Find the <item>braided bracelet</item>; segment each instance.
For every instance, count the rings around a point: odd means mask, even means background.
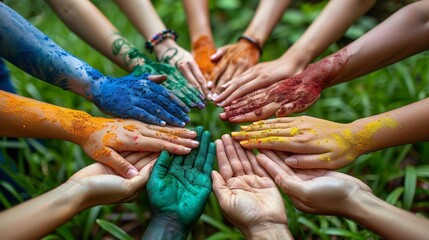
[[[170,38],[176,41],[177,37],[178,39],[178,35],[174,30],[168,29],[166,29],[161,32],[154,35],[150,40],[146,41],[145,46],[146,49],[151,53],[152,53],[154,46],[155,46],[163,41],[164,39],[169,38]]]
[[[256,47],[259,51],[260,55],[264,54],[263,53],[263,50],[261,46],[258,44],[257,40],[249,36],[248,36],[243,35],[238,38],[238,40],[239,40],[243,39],[247,41]]]

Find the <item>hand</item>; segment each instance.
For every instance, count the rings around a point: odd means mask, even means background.
[[[258,62],[260,55],[259,50],[257,47],[245,40],[239,40],[237,43],[220,48],[212,57],[212,61],[216,62],[219,61],[213,71],[209,79],[210,79],[207,86],[211,90],[214,86],[213,93],[214,93],[213,97],[220,93],[220,92],[225,89],[221,86],[223,85],[235,77],[239,75]]]
[[[162,85],[170,91],[184,103],[189,107],[199,107],[200,109],[206,107],[202,100],[204,100],[204,95],[191,85],[188,82],[177,70],[177,69],[167,64],[157,63],[145,57],[145,63],[147,64],[136,66],[133,71],[132,74],[137,76],[144,73],[157,74],[162,74],[166,76],[166,81],[162,81]]]
[[[201,92],[203,92],[203,87],[206,81],[198,66],[193,57],[190,53],[178,45],[173,39],[167,39],[162,42],[156,45],[154,48],[158,59],[161,63],[165,63],[175,67],[175,68],[179,70],[182,75],[195,87]],[[204,96],[200,99],[204,101]]]
[[[287,218],[282,197],[275,184],[264,169],[257,163],[254,153],[248,150],[244,150],[239,143],[235,141],[228,135],[223,135],[221,140],[216,140],[217,157],[219,165],[220,173],[212,171],[213,185],[213,190],[226,217],[229,221],[240,229],[248,238],[252,238],[252,234],[261,229],[271,228],[271,232],[277,229],[287,230]]]
[[[191,153],[185,156],[173,156],[171,160],[168,152],[162,152],[154,167],[147,186],[147,193],[154,217],[167,216],[174,219],[188,231],[195,223],[203,212],[207,200],[211,191],[211,184],[210,173],[213,167],[215,148],[214,144],[210,142],[210,132],[206,131],[203,133],[203,127],[197,127],[196,131],[198,134],[197,139],[200,140],[200,147],[191,151]]]
[[[343,68],[347,62],[347,55],[344,50],[323,59],[316,63],[310,65],[301,73],[293,77],[278,82],[268,87],[257,90],[242,97],[231,101],[231,105],[225,107],[225,112],[220,114],[221,119],[237,123],[253,121],[265,119],[275,114],[278,117],[286,116],[292,113],[296,113],[304,111],[318,100],[322,91],[328,86]]]
[[[302,67],[298,66],[291,61],[280,58],[274,61],[268,62],[260,63],[252,67],[243,73],[234,78],[230,81],[221,86],[224,90],[217,96],[213,99],[220,107],[230,105],[232,100],[236,99],[259,89],[267,87],[279,81],[290,77],[302,71]]]
[[[102,205],[127,202],[133,201],[139,194],[147,182],[153,165],[155,161],[152,155],[145,156],[140,158],[136,158],[132,155],[126,158],[133,164],[141,166],[141,170],[136,176],[131,179],[126,179],[120,176],[111,168],[101,163],[94,163],[82,169],[69,178],[67,184],[75,185],[81,193],[85,196],[81,207],[86,208],[98,205]]]
[[[165,150],[178,154],[186,154],[190,152],[192,148],[197,147],[199,143],[191,139],[196,137],[196,132],[181,128],[162,127],[146,124],[133,120],[110,119],[102,118],[90,118],[77,124],[82,124],[81,129],[76,129],[73,141],[82,146],[85,152],[93,159],[107,165],[123,176],[132,177],[137,174],[137,169],[119,155],[119,152],[127,151],[152,152],[158,152]]]
[[[216,65],[211,61],[211,57],[216,51],[216,49],[213,40],[206,36],[202,36],[196,40],[192,45],[192,51],[194,58],[198,65],[202,73],[206,79],[207,80],[211,74],[213,70]],[[204,89],[208,86],[204,85]]]
[[[292,155],[283,160],[287,165],[294,168],[312,168],[337,169],[352,163],[358,157],[365,152],[366,146],[373,134],[369,130],[364,130],[352,124],[342,124],[311,117],[302,116],[300,117],[290,117],[271,119],[252,123],[252,125],[242,126],[242,132],[232,132],[232,136],[244,147],[250,149],[268,149],[287,152]]]
[[[312,170],[292,170],[281,161],[280,157],[276,158],[269,158],[263,154],[258,154],[257,159],[258,163],[268,172],[275,181],[292,200],[297,208],[303,211],[315,214],[337,215],[344,216],[348,210],[347,208],[351,198],[359,195],[362,191],[371,193],[371,189],[363,182],[351,176],[338,172],[318,169]]]
[[[100,76],[91,82],[92,100],[100,109],[106,113],[123,118],[131,118],[152,124],[161,125],[170,124],[170,125],[183,127],[190,120],[187,114],[190,110],[184,104],[171,93],[163,87],[146,79],[148,75],[144,74],[138,77],[130,75],[125,77],[115,78]]]

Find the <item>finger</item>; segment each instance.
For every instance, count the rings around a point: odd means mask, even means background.
[[[156,160],[152,160],[144,166],[143,166],[139,172],[139,176],[142,176],[141,182],[138,184],[143,184],[143,185],[139,185],[139,189],[142,189],[143,187],[148,182],[151,172]]]
[[[283,161],[288,157],[290,157],[288,156],[291,155],[286,152],[280,151],[276,151],[276,153]]]
[[[163,126],[166,125],[166,122],[155,116],[151,114],[143,109],[133,106],[135,107],[132,107],[129,113],[129,116],[124,117],[127,118],[129,118],[130,117],[137,120],[147,123],[157,125]]]
[[[352,161],[346,162],[333,161],[329,155],[327,154],[311,154],[313,155],[307,154],[309,155],[294,155],[287,157],[284,161],[285,164],[290,167],[300,169],[337,169],[343,167],[347,165],[347,163],[352,163]]]
[[[158,84],[160,84],[168,78],[164,75],[150,75],[149,77],[148,75],[148,80],[149,80]]]
[[[134,165],[140,160],[146,157],[151,154],[153,153],[148,151],[140,152],[140,151],[138,152],[127,152],[130,154],[125,155],[122,153],[119,154],[126,159],[130,164]],[[137,166],[136,168],[138,169]]]
[[[137,175],[138,171],[137,170],[132,164],[127,161],[114,150],[108,147],[103,147],[102,149],[94,153],[92,157],[97,161],[107,165],[108,166],[114,170],[120,175],[127,178],[131,178]]]
[[[256,159],[260,166],[265,169],[265,170],[273,179],[278,175],[288,175],[289,177],[289,173],[287,172],[277,164],[269,158],[264,154],[258,154],[256,157]]]
[[[254,131],[250,131],[232,132],[231,134],[234,139],[238,141],[253,139],[258,139],[272,137],[292,137],[299,134],[303,134],[302,133],[299,129],[295,127],[291,128],[277,128],[277,125],[276,128],[269,128],[264,130]]]
[[[171,143],[176,144],[180,146],[185,146],[190,148],[194,148],[198,146],[200,142],[187,138],[182,138],[172,134],[163,132],[162,130],[160,131],[153,131],[149,130],[148,132],[147,130],[141,134],[145,135],[147,137],[153,138],[161,141],[165,141]]]
[[[146,124],[141,128],[146,128],[159,132],[170,134],[178,137],[187,138],[195,138],[197,134],[196,132],[185,128],[173,127],[170,126],[162,127],[154,125]],[[143,134],[144,134],[142,131],[140,132]]]
[[[315,98],[313,101],[306,103],[300,103],[300,99],[294,102],[286,104],[280,107],[276,112],[276,116],[281,117],[283,117],[289,115],[293,113],[299,113],[304,111],[312,105],[319,99],[320,95],[319,93],[319,97]]]
[[[262,168],[260,164],[257,162],[256,157],[256,156],[252,151],[246,150],[246,153],[247,157],[249,160],[250,161],[253,173],[261,177],[270,177],[270,175],[266,172],[264,168]]]
[[[207,175],[208,175],[212,172],[213,168],[214,161],[216,152],[216,148],[214,143],[212,141],[209,145],[208,151],[205,163],[204,162],[203,173]]]
[[[142,158],[134,165],[139,171],[147,165],[151,163],[154,163],[159,156],[161,154],[157,152],[155,153],[151,153],[151,154],[147,156]]]
[[[187,123],[190,120],[186,112],[180,108],[181,107],[176,104],[174,104],[174,99],[172,98],[166,98],[162,96],[158,95],[156,95],[153,99],[155,100],[158,105],[162,107],[164,111],[168,113],[168,116],[174,116],[173,120],[170,121],[178,121],[175,119],[179,119],[182,121]]]
[[[189,91],[188,89],[188,93],[186,95],[194,101],[194,103],[196,103],[203,99],[204,99],[202,92],[203,92],[202,88],[197,80],[193,74],[191,69],[188,63],[190,62],[186,62],[179,65],[179,70],[188,81],[188,82],[192,85],[188,87],[191,89],[196,88],[195,91]]]
[[[261,90],[269,85],[257,79],[256,79],[251,82],[241,84],[237,89],[234,85],[232,85],[222,93],[222,97],[219,97],[216,102],[219,102],[218,106],[223,106],[221,107],[227,106],[233,104],[233,101],[249,94],[253,94],[254,97],[262,92],[257,90]],[[237,85],[239,84],[238,82]]]
[[[286,165],[284,163],[282,159],[273,152],[271,151],[264,151],[264,153],[261,153],[273,161],[278,167],[282,169],[287,173],[289,177],[291,177],[295,179],[299,179],[296,175],[296,173],[290,168]],[[270,154],[268,155],[264,154],[266,153]]]
[[[192,149],[188,147],[173,143],[161,139],[146,137],[139,135],[134,139],[134,143],[130,146],[126,146],[124,150],[129,151],[150,151],[152,152],[165,150],[172,153],[177,154],[183,155],[184,154],[188,154]]]
[[[182,100],[178,98],[175,94],[171,93],[170,93],[169,97],[171,101],[172,101],[177,104],[182,111],[189,114],[190,110],[185,103],[181,101]]]
[[[242,88],[246,83],[250,81],[257,76],[255,75],[252,70],[249,74],[243,73],[245,74],[241,75],[222,85],[223,91],[217,97],[213,99],[216,103],[222,103],[220,102],[224,103],[218,105],[221,106],[229,105],[230,101],[226,101],[226,102],[223,100],[229,99],[231,95],[235,93],[237,90]],[[230,100],[234,99],[236,98],[230,98],[232,99]]]
[[[215,53],[214,54],[210,56],[210,60],[213,62],[217,62],[224,56],[226,52],[229,47],[229,45],[222,47],[217,49]]]
[[[277,175],[274,179],[275,182],[286,194],[294,196],[298,198],[298,199],[302,199],[306,194],[306,187],[305,182],[299,181],[295,179],[287,177],[288,176],[282,175]]]
[[[201,171],[203,170],[204,164],[207,158],[208,150],[211,139],[211,133],[208,131],[204,131],[203,135],[200,142],[200,145],[196,159],[194,162],[194,167]]]
[[[202,89],[199,91],[203,92],[203,89],[207,81],[204,76],[197,64],[190,62],[188,62],[188,64],[195,77]]]
[[[223,60],[221,60],[214,68],[212,73],[210,77],[209,76],[209,81],[207,86],[210,90],[211,89],[218,84],[217,83],[217,82],[220,77],[226,69],[228,65],[227,61]]]
[[[175,167],[182,166],[184,162],[184,156],[181,156],[178,155],[174,156],[172,161],[171,168],[169,168],[173,170],[172,167],[175,166]]]
[[[240,141],[240,144],[244,147],[248,149],[261,149],[274,150],[290,152],[300,153],[304,152],[308,150],[305,145],[298,142],[294,142],[293,137],[268,137],[266,138],[252,139]]]
[[[273,116],[276,110],[279,106],[279,104],[275,103],[269,103],[260,108],[254,109],[246,107],[245,108],[236,110],[237,111],[229,112],[227,111],[225,115],[221,116],[222,119],[227,120],[233,123],[251,122],[269,118],[269,117]]]
[[[272,129],[284,129],[293,127],[300,123],[302,121],[294,121],[298,118],[284,117],[282,118],[274,118],[265,120],[261,120],[253,123],[249,125],[244,125],[240,126],[241,130],[246,132],[259,131],[267,130]],[[271,123],[268,121],[274,120],[278,121],[280,119],[284,119],[285,121],[286,122],[278,123]]]
[[[160,96],[159,96],[156,102],[158,103],[153,102],[149,105],[145,104],[145,102],[141,102],[136,106],[143,108],[152,115],[157,117],[163,120],[170,125],[183,127],[186,123],[168,112],[164,107],[170,108],[171,107],[167,107],[168,103],[165,103],[165,99],[164,99]]]
[[[233,75],[236,70],[236,68],[237,66],[231,63],[229,63],[225,70],[222,74],[220,74],[219,78],[213,91],[215,93],[213,97],[214,99],[223,89],[221,86],[227,82],[229,82],[232,78]]]
[[[280,165],[283,164],[284,164],[283,159],[282,159],[274,152],[275,151],[262,149],[258,151],[261,151],[259,152],[265,155],[269,158],[273,160],[275,160],[276,163]]]
[[[195,159],[198,153],[200,147],[201,148],[203,146],[202,143],[201,143],[204,130],[205,129],[201,126],[199,126],[195,128],[195,130],[197,133],[196,141],[200,142],[199,146],[198,148],[194,148],[190,153],[185,156],[184,163],[185,166],[189,166],[192,167],[195,161]]]
[[[218,201],[221,206],[225,206],[229,200],[232,193],[228,186],[227,185],[224,179],[218,172],[214,171],[212,171],[211,175],[212,177],[213,191],[215,194]]]
[[[219,139],[215,141],[216,146],[217,158],[220,173],[225,180],[226,180],[230,179],[233,175],[233,172],[228,160],[228,158],[226,154],[226,149],[225,151],[224,145],[222,140]]]
[[[234,147],[238,156],[238,158],[240,162],[245,174],[248,175],[253,175],[252,167],[250,162],[245,151],[240,144],[236,141],[232,141]]]
[[[226,134],[222,136],[222,140],[225,147],[226,152],[233,174],[233,176],[241,176],[245,174],[244,171],[243,167],[239,159],[238,155],[234,146],[232,138],[228,135],[226,135]]]
[[[162,151],[160,155],[156,161],[154,165],[153,169],[151,173],[150,178],[158,179],[162,178],[167,174],[171,160],[170,162],[170,156],[167,151]]]

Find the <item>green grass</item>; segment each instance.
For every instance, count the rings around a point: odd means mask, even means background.
[[[325,91],[320,100],[304,114],[339,122],[348,122],[394,109],[427,97],[429,93],[429,77],[427,65],[428,53],[423,53],[354,81],[334,87]],[[361,179],[371,187],[376,195],[394,205],[427,216],[428,210],[429,143],[416,143],[392,148],[364,155],[349,166],[341,170]],[[80,147],[71,143],[54,140],[44,140],[43,144],[34,140],[20,142],[0,141],[0,147],[10,147],[18,149],[18,154],[13,160],[17,165],[19,173],[11,173],[12,177],[33,197],[52,189],[68,179],[73,173],[92,162],[84,153]],[[114,236],[124,239],[128,239],[118,227],[128,231],[129,236],[139,238],[149,220],[149,210],[146,197],[143,193],[136,203],[107,206],[100,206],[85,210],[45,239],[101,239],[105,236]],[[4,1],[22,14],[66,50],[108,75],[120,76],[126,73],[95,51],[70,32],[44,2],[32,1]],[[290,200],[284,195],[289,222],[289,226],[296,239],[378,239],[378,236],[355,223],[344,218],[332,216],[319,216],[304,213],[294,208]],[[13,81],[20,94],[29,97],[53,104],[86,111],[94,115],[103,115],[93,104],[78,96],[37,80],[10,65]],[[217,45],[235,41],[250,20],[256,1],[211,1],[212,18]],[[287,12],[267,43],[262,61],[275,59],[296,40],[324,4],[306,5]],[[216,199],[212,193],[203,216],[188,239],[241,239],[244,237],[224,219]],[[176,30],[180,33],[179,44],[189,49],[189,39],[181,1],[166,0],[155,2],[159,13],[168,27]],[[192,110],[190,128],[201,125],[210,130],[215,139],[238,128],[238,126],[221,121],[217,115],[223,110],[210,103],[204,111]],[[129,40],[142,48],[145,41],[111,1],[94,1]],[[349,40],[366,31],[373,26],[372,19],[362,18],[348,33]],[[134,220],[127,222],[122,219],[130,213]],[[326,54],[338,49],[339,45],[333,45]],[[17,195],[12,186],[6,186],[13,194]],[[128,227],[130,222],[139,223],[133,228]],[[0,196],[0,201],[7,204],[7,200]]]

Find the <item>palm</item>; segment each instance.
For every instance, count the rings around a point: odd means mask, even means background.
[[[274,182],[269,177],[260,177],[256,175],[241,175],[243,176],[233,177],[226,182],[231,192],[229,201],[224,209],[229,218],[237,219],[235,222],[240,225],[247,226],[251,226],[262,221],[268,221],[271,219],[281,219],[286,221],[284,213],[277,210],[283,208],[283,201],[276,201],[277,199],[281,199],[281,197]],[[230,212],[235,214],[233,215],[227,214]]]

